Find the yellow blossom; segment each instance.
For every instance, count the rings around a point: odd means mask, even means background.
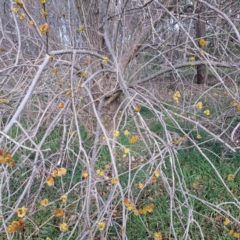
[[[3,103],[5,100],[4,99],[0,99],[0,103]]]
[[[64,103],[62,102],[61,101],[58,105],[59,110],[60,109],[64,108]]]
[[[230,222],[229,218],[225,218],[224,222],[223,223],[226,227]]]
[[[230,104],[232,106],[236,106],[238,104],[234,101],[231,101]]]
[[[82,174],[83,179],[84,178],[88,178],[89,175],[87,171],[83,171]]]
[[[62,202],[66,202],[67,200],[67,196],[66,195],[62,195],[60,198],[60,199]]]
[[[139,209],[139,214],[146,215],[147,214],[147,210],[145,209]]]
[[[104,230],[106,223],[104,222],[99,222],[97,225],[97,226],[100,231]]]
[[[127,130],[125,130],[124,133],[125,136],[127,136],[131,133]]]
[[[48,1],[49,0],[39,0],[40,4],[46,4]]]
[[[154,240],[162,240],[162,233],[160,232],[155,232],[154,235]]]
[[[235,239],[236,238],[239,238],[240,236],[240,234],[236,232],[235,231],[233,235]]]
[[[139,215],[139,211],[136,209],[134,209],[133,212],[135,216],[138,216]]]
[[[129,140],[129,143],[132,144],[133,144],[139,141],[140,137],[137,135],[132,136]]]
[[[39,29],[42,34],[47,33],[49,30],[49,26],[46,22],[45,24],[39,26]]]
[[[201,109],[202,109],[203,106],[202,102],[199,102],[196,104],[196,108]]]
[[[85,30],[85,26],[83,25],[81,25],[78,29],[78,31],[84,31]]]
[[[29,21],[28,25],[29,23],[29,27],[30,26],[34,25],[34,22],[33,21]]]
[[[43,9],[42,10],[42,14],[45,18],[48,14],[48,11],[47,11]]]
[[[180,97],[181,97],[181,95],[179,91],[176,91],[176,92],[173,97],[173,99],[177,102],[178,102]]]
[[[128,155],[124,153],[122,156],[124,158],[128,157],[126,156]]]
[[[138,182],[138,188],[141,189],[144,187],[144,184],[140,182]]]
[[[113,185],[118,183],[119,181],[119,179],[118,178],[114,178],[111,180],[111,184],[113,184]]]
[[[234,233],[233,229],[232,231],[231,229],[229,232],[229,235],[233,235]]]
[[[202,49],[200,52],[201,55],[204,55],[205,53],[204,49],[203,51]]]
[[[41,200],[40,205],[43,206],[47,206],[49,202],[48,199],[44,198],[46,199]]]
[[[81,75],[81,77],[86,77],[87,75],[87,73],[86,72],[82,72]]]
[[[110,165],[108,163],[106,166],[105,164],[105,169],[109,169],[110,167]]]
[[[107,64],[109,59],[107,58],[109,57],[103,57],[102,59],[103,63],[106,63]]]
[[[99,169],[97,171],[96,169],[96,174],[102,177],[104,176],[104,171]]]
[[[53,172],[50,174],[54,177],[57,177],[58,175],[58,171],[59,170],[55,169],[51,171]]]
[[[237,105],[237,110],[240,111],[240,104]]]
[[[235,177],[234,176],[233,174],[229,174],[227,180],[229,181],[233,181]]]
[[[193,57],[192,55],[189,59],[190,61],[194,61],[195,59],[194,55]]]
[[[27,213],[28,208],[27,210],[27,208],[23,206],[22,208],[17,208],[16,211],[18,215],[19,218],[23,218]]]
[[[64,214],[64,209],[62,208],[55,208],[54,210],[54,214],[53,212],[54,216],[58,217],[62,217]]]
[[[140,106],[136,105],[134,108],[135,113],[136,112],[140,112],[140,108],[141,110]]]
[[[59,177],[66,174],[67,170],[64,168],[59,168],[57,171],[57,176],[59,176]]]
[[[124,151],[125,155],[126,154],[130,152],[130,149],[129,148],[125,148]]]
[[[204,114],[208,116],[209,114],[210,116],[210,110],[208,109],[204,111]]]
[[[26,16],[26,14],[22,13],[20,15],[20,20],[24,20]]]
[[[203,39],[200,39],[199,41],[199,45],[202,47],[206,47],[207,46],[207,42]]]
[[[15,0],[15,3],[19,6],[17,7],[23,8],[23,4],[21,0]]]
[[[18,13],[19,9],[20,8],[13,8],[12,11],[14,13]]]
[[[120,134],[120,132],[116,130],[114,131],[113,132],[113,136],[118,137]]]
[[[160,175],[160,171],[159,170],[155,170],[154,173],[155,177],[157,177],[157,179]]]
[[[46,240],[53,240],[51,238],[47,237]]]
[[[152,179],[151,179],[153,183],[156,183],[157,179],[156,177],[152,177]]]
[[[13,233],[24,227],[25,223],[25,221],[21,219],[17,220],[19,221],[13,221],[7,228],[7,232],[9,233]]]
[[[59,226],[60,231],[67,231],[68,229],[68,224],[66,223],[60,223]]]
[[[203,137],[199,134],[197,134],[197,139],[201,139]]]
[[[46,182],[48,185],[49,186],[54,186],[54,180],[52,176],[48,176],[46,180]]]

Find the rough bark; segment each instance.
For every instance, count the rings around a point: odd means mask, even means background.
[[[199,42],[200,39],[205,37],[206,35],[206,26],[204,14],[205,7],[204,6],[199,4],[198,7],[198,18],[196,26],[196,36]],[[196,66],[197,70],[197,74],[196,76],[197,80],[197,84],[205,84],[206,82],[207,77],[206,66],[205,64],[201,64]],[[202,48],[200,45],[198,46],[201,48]],[[199,60],[198,58],[197,60]]]

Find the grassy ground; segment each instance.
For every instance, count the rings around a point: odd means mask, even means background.
[[[228,180],[229,174],[234,174],[239,167],[240,153],[226,152],[224,146],[220,143],[211,139],[208,134],[201,129],[196,129],[194,125],[175,118],[177,122],[201,148],[203,154],[207,156],[211,163],[207,161],[199,151],[188,142],[184,143],[183,148],[178,150],[174,159],[174,172],[172,162],[167,154],[164,160],[165,164],[161,165],[161,173],[159,177],[154,176],[154,171],[161,161],[160,157],[153,163],[149,160],[149,156],[141,140],[134,144],[130,144],[129,140],[131,136],[137,134],[137,129],[130,119],[124,128],[131,132],[130,136],[124,136],[123,130],[118,139],[116,155],[116,161],[120,181],[126,198],[130,199],[136,210],[143,209],[147,206],[154,204],[152,211],[137,215],[132,211],[127,211],[128,219],[126,229],[126,234],[129,240],[136,240],[153,239],[154,232],[161,232],[164,239],[175,239],[170,230],[171,223],[174,227],[176,236],[181,240],[186,230],[186,226],[189,226],[188,232],[191,239],[201,239],[200,228],[205,239],[214,240],[234,239],[231,229],[236,234],[240,233],[240,226],[231,221],[226,227],[224,223],[227,212],[239,220],[239,209],[234,205],[232,195],[239,197],[240,193],[239,172],[232,181]],[[85,196],[88,185],[88,180],[83,178],[82,174],[86,169],[83,154],[78,156],[79,148],[77,138],[74,134],[68,145],[67,157],[62,166],[67,169],[67,174],[56,178],[54,187],[47,186],[44,181],[50,173],[51,161],[47,162],[44,170],[38,172],[24,201],[31,212],[27,219],[25,228],[12,235],[12,239],[26,239],[31,235],[30,239],[56,239],[62,236],[62,239],[67,239],[74,227],[79,214],[83,213]],[[97,218],[98,211],[101,206],[98,201],[107,199],[111,192],[112,187],[109,180],[113,177],[108,147],[100,144],[100,149],[97,156],[96,169],[104,170],[105,178],[96,176],[96,186],[98,197],[92,199],[92,207],[91,211],[92,225]],[[26,164],[21,168],[11,170],[10,191],[3,191],[3,203],[7,206],[14,206],[21,193],[21,185],[25,187],[26,181],[31,175],[31,167]],[[122,218],[122,211],[121,198],[118,194],[113,201],[109,210],[112,221],[109,226],[106,238],[110,240],[118,239],[121,234]],[[44,151],[45,158],[52,159],[60,147],[59,135],[61,135],[62,127],[54,129],[46,140],[43,149],[50,151]],[[140,113],[146,121],[151,132],[159,136],[163,136],[163,127],[155,118],[155,114],[146,107],[142,107]],[[91,157],[93,139],[89,138],[83,126],[81,132],[84,147]],[[171,119],[166,117],[165,121],[168,130],[178,133],[181,137],[182,133]],[[212,115],[216,115],[221,109],[228,110],[228,101],[225,97],[221,106],[210,108]],[[166,188],[167,183],[170,187],[175,186],[174,205],[170,210],[170,198]],[[84,218],[82,217],[77,226],[71,239],[77,239],[78,235],[82,230]],[[64,234],[59,231],[58,224],[64,221],[69,223],[69,231]],[[54,208],[65,208],[65,213],[63,217],[53,217]],[[22,133],[17,127],[12,129],[10,136],[17,140]],[[166,105],[167,110],[181,113],[181,109]],[[66,203],[60,202],[60,197],[70,190],[67,195],[68,199]],[[36,156],[29,151],[25,150],[24,155],[29,157],[30,161]],[[44,207],[40,205],[40,201],[45,198],[49,200],[48,206]],[[124,151],[123,146],[130,149],[130,156],[123,157]],[[17,163],[21,161],[21,154],[16,153],[14,157]],[[225,213],[215,208],[211,204],[220,204]],[[220,179],[217,171],[232,193],[227,191]],[[98,230],[95,239],[104,239],[102,233]],[[224,91],[218,89],[216,94],[224,97]],[[13,210],[6,207],[2,211],[9,213]],[[41,135],[37,135],[35,141],[41,141]],[[188,95],[188,101],[193,101],[192,96]],[[200,112],[197,116],[203,118],[204,114]],[[207,99],[203,99],[205,105],[209,104]],[[1,235],[0,239],[6,239],[6,235]],[[179,189],[184,186],[185,194]],[[201,139],[196,138],[197,134],[201,135]],[[139,184],[143,184],[145,188],[141,188]],[[190,215],[192,222],[188,224]],[[108,219],[107,213],[103,218]],[[236,120],[230,124],[237,124]],[[27,146],[32,147],[30,141]],[[205,200],[209,204],[203,204]],[[18,220],[17,216],[12,220]],[[80,159],[76,164],[76,159]],[[215,171],[211,165],[215,166]],[[41,191],[37,194],[41,186]],[[110,166],[107,170],[106,165]]]

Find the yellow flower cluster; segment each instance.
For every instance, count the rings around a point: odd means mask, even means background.
[[[15,0],[15,3],[19,6],[17,7],[23,8],[23,4],[21,0]]]
[[[26,14],[22,13],[20,15],[20,20],[24,20],[26,16]]]
[[[96,169],[96,174],[102,177],[104,176],[104,171],[99,169],[97,171]]]
[[[10,233],[14,233],[16,232],[25,226],[25,221],[21,219],[17,220],[19,221],[13,221],[7,228],[7,232]]]
[[[129,199],[125,198],[124,200],[124,204],[126,208],[130,211],[133,211],[136,216],[140,214],[145,215],[149,212],[153,212],[154,206],[154,204],[150,203],[152,204],[148,205],[141,209],[141,208],[138,210],[136,209],[134,205]]]
[[[54,169],[51,174],[53,177],[60,177],[66,174],[67,170],[64,168],[57,168],[59,169]]]
[[[134,111],[136,112],[140,112],[141,107],[137,105],[134,107]]]
[[[120,134],[120,132],[116,130],[114,132],[113,130],[113,135],[114,137],[118,137]]]
[[[6,164],[10,166],[14,166],[15,165],[15,161],[14,160],[9,152],[4,152],[1,148],[0,151],[0,164]]]
[[[64,108],[64,103],[62,102],[61,101],[58,105],[59,110],[60,109]]]
[[[46,4],[48,1],[49,0],[39,0],[40,4]]]
[[[177,102],[179,102],[179,97],[180,99],[181,95],[179,91],[176,91],[176,92],[173,97],[173,99]]]
[[[46,199],[41,200],[40,205],[44,207],[45,206],[47,206],[49,202],[48,199],[44,198]]]
[[[100,231],[104,230],[104,229],[106,225],[106,223],[104,222],[99,222],[97,225],[97,226]]]
[[[177,145],[187,140],[187,136],[184,135],[183,137],[179,137],[178,139],[174,139],[172,142],[172,144]]]
[[[48,176],[46,180],[46,183],[50,186],[54,186],[54,178],[56,177],[60,177],[66,174],[67,170],[64,168],[57,168],[59,169],[54,169],[51,174],[51,176]]]
[[[103,57],[102,59],[103,63],[107,64],[109,59],[107,58],[109,57]]]
[[[45,24],[39,26],[39,29],[42,34],[47,33],[49,30],[49,26],[46,22]]]
[[[66,195],[62,195],[60,198],[60,199],[62,202],[66,202],[67,200],[67,196]]]
[[[58,217],[62,217],[63,216],[65,211],[64,210],[63,208],[55,208],[53,214],[54,216]]]
[[[202,109],[203,106],[202,102],[199,102],[196,104],[196,108],[201,109]]]
[[[119,180],[118,178],[114,178],[111,180],[111,184],[115,185],[116,184],[120,181]]]
[[[154,173],[155,177],[157,177],[157,179],[160,175],[160,170],[155,170]]]
[[[125,136],[127,136],[131,133],[127,130],[125,130],[124,133]]]
[[[162,233],[160,232],[155,232],[154,235],[154,240],[162,240]]]
[[[46,179],[46,184],[47,182],[48,186],[54,186],[54,178],[52,176],[48,176]]]
[[[207,42],[203,39],[200,39],[199,44],[201,47],[206,47],[207,46]]]
[[[230,104],[232,106],[236,106],[238,104],[234,101],[231,101]]]
[[[229,180],[227,181],[233,181],[235,177],[234,176],[233,174],[229,174],[227,179]]]
[[[89,175],[87,171],[83,171],[82,174],[83,179],[84,178],[88,178]]]
[[[85,26],[83,25],[81,25],[78,29],[78,31],[84,31],[85,30]]]
[[[19,9],[20,8],[13,8],[12,11],[14,13],[18,13]]]
[[[66,223],[60,223],[59,226],[60,231],[67,231],[68,229],[68,224]]]
[[[209,114],[210,116],[210,110],[208,109],[207,108],[204,112],[204,114],[208,116]]]
[[[226,227],[231,221],[230,222],[229,218],[225,218],[224,222],[223,223]]]
[[[27,208],[23,206],[24,207],[18,208],[17,207],[16,211],[18,215],[19,218],[23,218],[27,213],[28,208],[27,210]]]
[[[139,209],[139,214],[141,214],[146,215],[149,211],[149,213],[152,212],[153,212],[154,206],[154,204],[152,203],[149,205],[148,205],[141,209]]]
[[[129,140],[129,143],[132,144],[133,144],[139,141],[140,139],[141,138],[137,135],[133,135]]]
[[[45,18],[48,14],[48,11],[47,11],[43,9],[42,10],[42,14]]]

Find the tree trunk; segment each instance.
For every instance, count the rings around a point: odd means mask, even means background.
[[[198,44],[200,39],[205,37],[206,33],[206,26],[204,14],[205,7],[202,5],[198,5],[198,20],[196,26],[196,36],[198,40]],[[207,75],[206,69],[206,65],[202,64],[196,66],[197,70],[197,84],[202,84],[206,83]],[[201,48],[203,47],[199,45],[200,49]],[[199,58],[196,59],[199,60]]]

